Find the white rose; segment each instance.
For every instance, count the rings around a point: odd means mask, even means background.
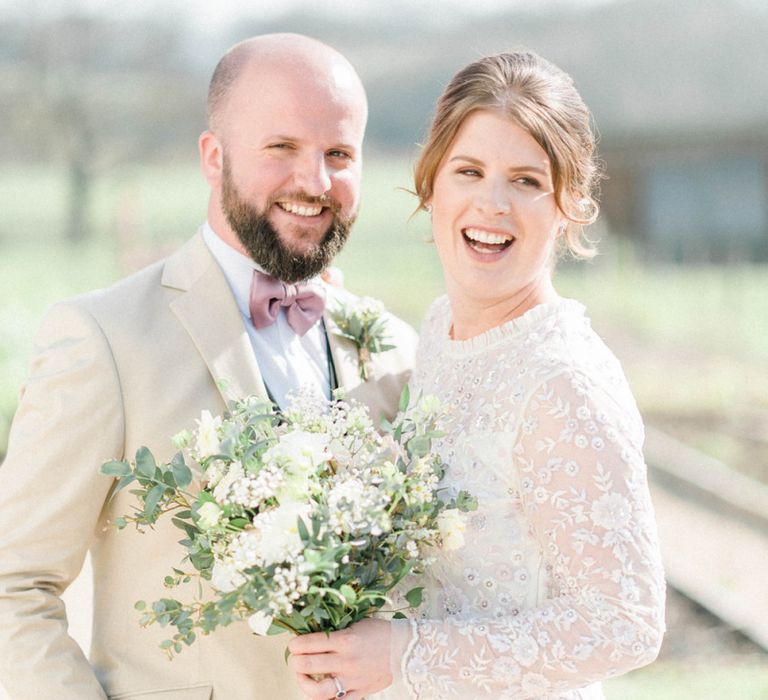
[[[273,617],[259,610],[248,618],[248,624],[254,633],[262,636],[266,635],[272,623]]]
[[[198,517],[198,524],[203,530],[207,530],[217,525],[221,518],[223,510],[216,504],[210,501],[203,504],[197,511]]]
[[[213,455],[218,454],[220,446],[220,440],[218,434],[218,430],[222,424],[222,420],[220,416],[213,417],[211,413],[207,410],[202,410],[200,419],[196,421],[198,427],[197,431],[196,450],[198,459],[202,460]]]
[[[309,506],[303,503],[289,502],[272,509],[258,514],[253,521],[254,528],[259,532],[260,546],[259,553],[266,566],[291,560],[302,551],[303,545],[298,529],[298,518],[301,517],[305,522],[309,522]]]
[[[247,581],[245,577],[235,566],[232,562],[217,560],[214,564],[211,574],[211,583],[214,588],[224,593],[232,591]]]
[[[437,523],[443,544],[443,548],[447,550],[455,550],[463,547],[465,542],[464,535],[466,528],[466,524],[461,512],[456,509],[447,509],[440,512],[437,517]]]
[[[312,433],[300,430],[295,430],[281,436],[279,442],[264,453],[264,462],[274,462],[296,473],[307,471],[328,460],[331,456],[328,450],[330,436],[324,433]]]

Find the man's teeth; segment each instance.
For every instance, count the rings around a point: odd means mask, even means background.
[[[471,240],[486,244],[499,245],[514,240],[514,236],[488,232],[472,228],[468,228],[464,230],[464,234]]]
[[[304,216],[308,217],[313,216],[318,216],[322,211],[322,207],[315,207],[295,204],[287,202],[278,202],[279,206],[286,211],[300,216]]]

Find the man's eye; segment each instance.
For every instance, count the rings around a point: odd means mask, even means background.
[[[332,150],[327,153],[330,157],[343,159],[348,160],[352,160],[352,154],[346,151],[340,150]]]

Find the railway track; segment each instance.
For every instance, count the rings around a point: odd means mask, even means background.
[[[720,462],[701,453],[649,426],[646,439],[646,455],[665,568],[669,584],[763,648],[768,651],[768,486],[735,472]]]

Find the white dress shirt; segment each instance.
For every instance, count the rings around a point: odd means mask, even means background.
[[[325,396],[330,398],[331,384],[326,334],[321,320],[302,336],[298,335],[288,324],[285,309],[281,308],[275,323],[265,328],[256,329],[251,322],[249,309],[250,289],[254,269],[265,272],[257,263],[230,246],[214,232],[207,221],[203,228],[203,239],[222,270],[232,291],[255,353],[256,360],[264,382],[273,399],[282,408],[286,407],[286,394],[307,385],[313,386]],[[324,294],[321,283],[316,281],[319,293]]]

